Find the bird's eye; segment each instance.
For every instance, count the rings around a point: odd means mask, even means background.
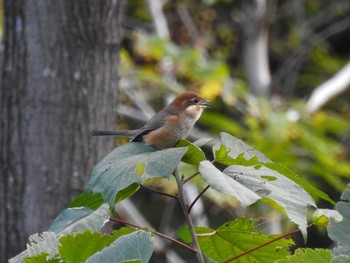
[[[192,100],[196,105],[199,101],[199,99],[195,98]]]

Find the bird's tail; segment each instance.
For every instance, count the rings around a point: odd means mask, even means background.
[[[109,136],[126,137],[135,137],[137,134],[139,130],[116,130],[112,131],[104,130],[94,130],[90,132],[90,135],[95,136]]]

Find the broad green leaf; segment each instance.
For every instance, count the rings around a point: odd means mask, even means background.
[[[130,234],[121,236],[107,247],[91,256],[86,262],[89,263],[98,263],[102,262],[107,263],[115,263],[124,262],[130,260],[141,260],[142,263],[148,262],[152,254],[153,250],[153,246],[151,234],[149,232],[141,231],[137,231]]]
[[[213,153],[216,160],[220,161],[220,158],[216,158],[218,157],[216,153],[216,152],[220,150],[222,144],[225,146],[228,157],[230,157],[232,161],[239,159],[241,157],[243,162],[243,159],[247,161],[251,160],[255,160],[255,163],[260,162],[271,162],[271,160],[261,153],[241,140],[227,133],[221,132],[223,133],[220,133],[222,143],[217,144],[213,148]],[[237,164],[237,162],[235,162],[231,164]],[[242,166],[246,164],[242,163]],[[253,165],[248,163],[247,165]],[[222,153],[223,155],[222,150],[221,150],[221,155]]]
[[[102,205],[105,201],[100,193],[96,194],[95,194],[92,192],[85,192],[79,196],[72,201],[69,205],[69,208],[78,207],[85,207],[90,208],[93,210],[95,210]]]
[[[260,199],[264,201],[270,199],[280,206],[287,214],[290,219],[299,226],[305,236],[307,223],[306,216],[306,211],[307,205],[316,206],[313,200],[303,188],[279,173],[266,167],[261,164],[254,166],[249,166],[233,165],[228,167],[222,172],[219,170],[208,161],[204,161],[199,165],[199,170],[204,180],[214,189],[220,192],[228,194],[233,196],[240,201],[243,207],[250,205]]]
[[[27,263],[58,263],[62,262],[60,258],[49,258],[49,255],[46,253],[45,253],[38,254],[40,255],[25,258],[24,261]]]
[[[327,249],[314,249],[306,248],[308,249],[298,248],[292,256],[288,256],[287,259],[281,259],[275,262],[278,263],[325,263],[329,263],[333,257],[333,255],[331,251]]]
[[[248,188],[229,176],[225,174],[215,167],[211,162],[207,161],[202,161],[199,166],[199,171],[202,175],[203,178],[211,187],[219,192],[234,196],[237,200],[241,202],[242,206],[246,207],[254,203],[261,198],[258,194]]]
[[[97,231],[101,230],[105,223],[109,221],[110,214],[109,211],[109,206],[106,204],[104,204],[94,211],[94,210],[84,207],[69,208],[62,211],[58,217],[54,221],[49,229],[49,230],[57,234],[55,235],[60,235],[78,231],[82,231],[87,229],[92,230],[97,230]]]
[[[161,150],[157,150],[142,143],[128,143],[117,148],[110,153],[93,169],[91,177],[88,183],[88,189],[96,193],[101,193],[105,200],[112,206],[115,204],[116,196],[119,192],[134,183],[142,184],[143,180],[155,177],[166,177],[170,176],[181,160],[188,148],[172,148]],[[140,174],[140,165],[134,165],[144,163],[142,166],[142,174]]]
[[[235,180],[257,194],[262,198],[272,200],[280,206],[287,214],[290,219],[299,226],[304,236],[306,236],[306,229],[307,225],[306,210],[308,205],[316,207],[316,204],[309,194],[300,186],[276,171],[262,165],[253,166],[244,166],[234,165],[226,168],[223,172],[225,174],[229,177]],[[278,179],[276,180],[268,180],[264,178],[266,176],[272,176]]]
[[[206,159],[204,152],[201,149],[190,142],[186,140],[181,140],[177,143],[176,147],[188,147],[188,149],[184,156],[183,155],[182,161],[189,164],[196,165],[198,166],[200,162]]]
[[[135,230],[128,228],[123,228],[123,230],[117,231],[113,235],[109,235],[98,232],[85,231],[83,232],[77,232],[60,238],[59,255],[63,258],[65,262],[74,263],[84,262],[90,257],[94,254],[100,251],[105,247],[109,246],[113,242],[122,235],[129,234],[135,231]]]
[[[126,188],[122,190],[117,193],[115,203],[117,203],[131,196],[140,188],[139,184],[135,183],[133,183]]]
[[[340,221],[338,217],[337,220],[331,218],[330,223],[328,227],[328,234],[331,239],[335,241],[338,241],[340,246],[342,247],[342,251],[346,251],[350,252],[350,188],[347,188],[341,196],[341,201],[337,203],[335,207],[342,217]]]
[[[34,257],[31,259],[29,259],[29,262],[36,262],[35,259],[40,260],[37,262],[45,262],[43,257],[45,254],[45,260],[48,260],[52,258],[57,254],[58,250],[59,241],[56,234],[52,232],[42,232],[44,233],[39,233],[31,235],[27,244],[27,249],[15,257],[9,260],[9,263],[15,263],[24,262],[26,257]]]
[[[318,189],[314,187],[307,181],[302,178],[292,171],[285,167],[279,164],[271,162],[266,162],[268,163],[264,163],[265,166],[280,173],[304,188],[314,199],[319,198],[320,198],[327,201],[335,206],[335,202],[325,193]]]
[[[313,198],[320,198],[325,200],[333,204],[335,204],[333,200],[325,193],[315,188],[308,182],[290,170],[281,165],[272,162],[261,153],[245,143],[241,140],[234,137],[226,133],[221,133],[221,139],[223,144],[218,144],[213,147],[214,155],[216,162],[229,166],[230,165],[237,165],[252,166],[258,164],[262,164],[267,167],[280,173],[304,188]]]
[[[226,223],[217,229],[216,230],[205,227],[195,227],[195,230],[200,247],[204,254],[208,257],[218,262],[222,262],[246,251],[276,238],[276,236],[267,236],[258,231],[255,221],[241,218],[234,221]],[[245,263],[255,262],[256,263],[274,262],[275,260],[283,258],[290,254],[288,251],[288,246],[293,244],[292,240],[281,239],[250,253],[235,260],[234,262]],[[191,244],[192,240],[187,227],[179,231],[180,238],[186,242]]]

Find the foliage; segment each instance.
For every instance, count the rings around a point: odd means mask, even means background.
[[[196,227],[195,229],[201,249],[204,251],[205,255],[218,262],[222,262],[250,249],[251,248],[273,240],[276,236],[266,236],[259,231],[256,220],[248,220],[241,218],[234,221],[226,223],[215,230],[207,227]],[[284,257],[290,254],[288,250],[289,246],[294,243],[290,240],[282,239],[265,246],[263,248],[250,253],[236,260],[238,262],[271,262]],[[181,239],[188,243],[192,243],[192,240],[187,227],[178,232]]]
[[[141,143],[129,143],[115,149],[96,166],[91,175],[87,192],[76,198],[54,221],[48,232],[31,236],[26,250],[9,262],[83,262],[148,262],[153,252],[152,240],[154,235],[159,235],[173,241],[173,239],[150,229],[140,227],[118,219],[110,217],[110,211],[114,213],[114,206],[120,199],[116,198],[122,192],[123,198],[128,198],[138,190],[140,185],[151,179],[159,179],[173,175],[177,178],[179,193],[178,199],[182,203],[186,202],[184,197],[183,184],[200,173],[204,180],[215,190],[234,197],[239,201],[242,207],[247,207],[259,200],[264,201],[286,214],[290,220],[298,225],[301,232],[306,236],[306,214],[307,206],[316,206],[311,195],[333,202],[326,194],[314,188],[297,175],[272,162],[260,152],[229,134],[221,133],[221,140],[212,146],[214,159],[210,162],[199,147],[213,141],[212,139],[202,139],[193,144],[184,140],[179,142],[178,147],[161,150],[156,150]],[[341,245],[336,251],[343,251],[334,257],[330,251],[320,250],[298,250],[295,255],[290,256],[289,248],[294,242],[283,237],[288,237],[290,233],[280,236],[263,234],[259,228],[258,219],[239,218],[233,221],[225,223],[216,229],[200,226],[195,226],[189,221],[179,233],[180,238],[187,243],[194,243],[195,238],[202,252],[214,262],[227,262],[236,257],[237,262],[272,262],[278,260],[286,260],[280,262],[297,262],[302,259],[306,262],[319,257],[337,259],[347,256],[349,238],[345,235],[348,224],[347,217],[349,189],[342,196],[344,201],[337,204],[336,209],[344,217],[343,223],[331,222],[328,227],[332,238],[340,241]],[[122,228],[109,234],[101,233],[102,227],[110,220],[120,222],[138,229]],[[193,176],[179,178],[181,161],[199,169]],[[334,218],[334,213],[321,210],[315,218],[325,216]],[[176,243],[187,249],[194,250],[183,243]],[[191,216],[186,203],[184,213]],[[140,170],[139,163],[145,163]],[[125,190],[131,187],[132,191]]]
[[[161,94],[169,91],[178,93],[184,90],[196,90],[206,98],[214,101],[212,109],[204,113],[199,122],[212,134],[224,131],[234,135],[253,145],[271,159],[298,173],[321,189],[330,192],[332,197],[337,197],[345,187],[348,180],[350,167],[348,141],[350,108],[348,102],[349,93],[338,97],[324,109],[311,116],[305,112],[305,104],[312,90],[337,72],[350,59],[348,31],[348,19],[350,8],[350,1],[324,1],[320,0],[298,4],[293,1],[270,1],[270,8],[275,13],[269,16],[267,24],[269,31],[268,51],[271,75],[271,96],[266,99],[252,99],[247,81],[243,75],[243,65],[242,48],[245,44],[243,36],[246,1],[212,0],[181,4],[182,8],[190,14],[190,18],[184,19],[180,14],[178,1],[168,2],[163,11],[168,20],[171,40],[162,39],[146,30],[129,30],[126,38],[127,44],[121,53],[121,78],[128,84],[124,88],[137,90],[145,97],[153,98],[155,94]],[[145,18],[142,11],[145,7],[141,0],[129,5],[128,16],[137,21],[154,23],[156,19],[151,16]],[[247,19],[249,24],[255,19]]]

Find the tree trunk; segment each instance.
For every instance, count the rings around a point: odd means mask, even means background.
[[[0,261],[2,262],[23,250],[30,234],[46,230],[52,221],[71,199],[81,193],[93,167],[113,146],[113,140],[99,140],[89,136],[89,131],[98,127],[103,128],[114,125],[116,120],[118,54],[121,37],[121,23],[123,15],[124,0],[89,1],[67,0],[56,1],[16,0],[4,0],[5,18],[5,30],[4,41],[5,49],[2,82],[0,93],[0,169],[1,173],[0,190]]]

